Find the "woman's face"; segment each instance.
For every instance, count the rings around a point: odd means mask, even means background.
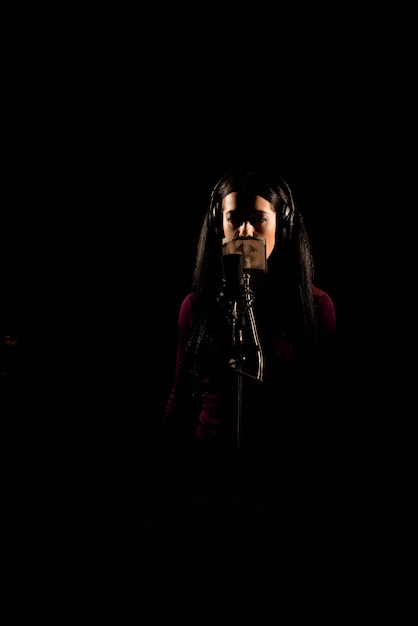
[[[223,222],[223,227],[225,238],[250,237],[264,238],[266,241],[266,258],[268,258],[273,250],[275,245],[276,225],[276,213],[272,204],[262,197],[257,195],[250,200],[247,196],[242,197],[236,192],[232,192],[226,195],[222,202]]]

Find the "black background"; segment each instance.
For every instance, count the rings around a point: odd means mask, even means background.
[[[165,127],[164,120],[154,122],[160,138],[158,150],[149,136],[144,143],[133,130],[125,127],[121,137],[112,136],[115,120],[106,132],[96,130],[85,145],[84,138],[92,132],[83,119],[75,137],[59,126],[56,135],[45,142],[36,134],[35,138],[22,137],[19,150],[14,145],[8,166],[8,204],[2,238],[3,328],[23,338],[37,364],[33,373],[57,376],[56,363],[66,382],[70,376],[76,388],[86,375],[90,380],[105,374],[107,393],[113,376],[118,387],[122,371],[133,373],[127,390],[134,412],[143,413],[148,423],[152,412],[160,413],[174,362],[175,321],[181,299],[189,289],[199,229],[209,203],[211,188],[230,167],[271,163],[292,187],[294,200],[304,216],[312,242],[317,285],[331,294],[338,309],[337,279],[341,221],[346,201],[344,184],[335,165],[335,152],[327,145],[323,127],[318,131],[314,120],[309,128],[286,117],[283,123],[278,112],[271,131],[250,118],[242,130],[239,124],[215,125],[214,131],[192,121],[181,129]],[[107,406],[102,393],[98,393],[95,404]],[[275,133],[275,124],[285,126]],[[156,157],[148,156],[152,150],[158,153]],[[288,128],[293,122],[295,133]]]
[[[315,398],[315,406],[333,410],[340,435],[330,443],[342,460],[329,473],[341,481],[335,495],[342,505],[325,524],[327,530],[336,523],[341,537],[324,542],[334,555],[329,571],[335,571],[335,554],[368,554],[374,538],[378,537],[377,563],[381,562],[380,538],[388,508],[388,489],[398,492],[407,472],[395,481],[399,450],[403,452],[405,427],[398,441],[395,433],[399,410],[387,411],[391,394],[395,408],[401,399],[386,350],[388,332],[396,347],[396,365],[404,342],[398,340],[393,308],[385,309],[396,282],[394,245],[405,230],[403,188],[412,173],[410,155],[413,150],[411,59],[410,17],[404,10],[365,14],[353,6],[285,5],[270,8],[215,5],[194,7],[174,5],[141,8],[7,7],[3,12],[1,156],[2,204],[0,222],[0,331],[18,340],[13,346],[3,346],[0,400],[3,465],[4,536],[10,548],[9,597],[21,597],[22,583],[37,603],[45,597],[36,590],[41,565],[50,564],[48,583],[62,592],[60,571],[83,580],[94,599],[93,584],[114,593],[122,577],[124,598],[136,580],[131,568],[145,572],[140,588],[150,579],[148,565],[137,552],[138,540],[150,538],[143,525],[158,468],[155,451],[156,434],[173,377],[178,308],[190,282],[197,236],[213,184],[231,167],[264,163],[275,166],[291,187],[311,236],[318,284],[333,296],[337,313],[341,368],[326,398]],[[110,566],[114,555],[120,562],[130,560],[130,568]],[[281,549],[290,543],[279,531],[277,539]],[[76,604],[70,584],[71,601],[64,599],[67,610]],[[177,561],[168,583],[179,579]],[[316,562],[323,561],[324,543],[313,540],[322,552]],[[109,609],[109,597],[94,604]],[[191,597],[183,586],[179,598]],[[125,602],[117,602],[118,617]]]
[[[230,166],[272,163],[292,188],[295,201],[303,213],[310,233],[316,268],[316,284],[333,295],[338,315],[340,236],[345,191],[323,126],[318,130],[316,120],[303,124],[279,115],[264,121],[234,119],[232,123],[215,122],[207,111],[199,124],[189,118],[180,127],[168,125],[161,111],[152,124],[157,138],[149,137],[147,121],[141,118],[142,136],[125,121],[120,132],[114,118],[106,130],[92,130],[84,118],[75,136],[59,125],[46,146],[36,132],[26,156],[16,149],[10,167],[9,214],[3,249],[3,328],[17,335],[19,341],[7,390],[12,407],[10,424],[12,448],[20,468],[36,468],[22,477],[25,492],[32,493],[33,476],[41,476],[42,491],[48,494],[58,475],[61,490],[90,511],[108,509],[125,512],[146,503],[158,471],[155,452],[157,433],[174,372],[177,314],[182,299],[189,289],[199,229],[210,198],[211,188]],[[26,136],[21,145],[28,147]]]
[[[269,30],[259,29],[257,41],[235,26],[220,31],[206,23],[205,32],[180,29],[161,54],[161,38],[145,46],[140,28],[101,28],[99,24],[71,29],[57,28],[52,32],[31,31],[29,20],[16,26],[7,66],[3,153],[3,190],[1,322],[3,334],[10,333],[19,339],[3,383],[10,415],[7,423],[13,467],[24,468],[20,484],[33,488],[32,476],[37,476],[47,494],[59,475],[60,492],[75,492],[87,502],[116,507],[145,501],[156,473],[154,448],[156,435],[174,372],[177,314],[182,299],[189,289],[198,234],[214,183],[230,168],[268,165],[276,168],[293,190],[294,200],[305,217],[313,248],[317,285],[331,293],[339,314],[339,262],[344,218],[353,199],[347,194],[348,180],[342,164],[351,152],[357,126],[353,109],[346,115],[350,92],[346,73],[334,74],[335,60],[328,52],[338,33],[326,44],[318,38],[312,54],[299,56],[299,37],[277,40]],[[350,61],[344,50],[340,57],[340,69]]]

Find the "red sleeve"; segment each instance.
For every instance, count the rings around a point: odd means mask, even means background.
[[[316,288],[314,290],[314,297],[317,313],[317,319],[319,336],[323,339],[330,340],[334,340],[336,333],[336,317],[334,304],[332,298],[325,292]]]
[[[189,294],[184,299],[180,307],[178,318],[178,330],[177,347],[174,374],[174,379],[163,417],[163,426],[167,425],[174,415],[178,396],[178,389],[181,376],[184,350],[193,319],[193,295]]]

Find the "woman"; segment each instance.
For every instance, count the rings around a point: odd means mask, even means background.
[[[243,508],[260,516],[260,510],[274,507],[279,497],[291,494],[295,486],[307,493],[311,475],[319,476],[326,439],[332,431],[333,413],[325,411],[335,363],[336,318],[333,299],[314,284],[313,260],[305,224],[286,182],[274,172],[251,171],[224,175],[214,187],[199,237],[191,290],[181,304],[178,322],[178,342],[174,380],[165,411],[162,428],[160,503],[172,503],[165,511],[176,509],[195,519],[196,511],[204,511],[202,518],[230,514],[242,516]]]

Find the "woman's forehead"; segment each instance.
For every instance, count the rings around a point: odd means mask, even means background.
[[[257,194],[251,194],[235,192],[231,192],[225,196],[222,202],[222,208],[224,212],[236,210],[245,211],[274,211],[274,207],[268,200]]]

